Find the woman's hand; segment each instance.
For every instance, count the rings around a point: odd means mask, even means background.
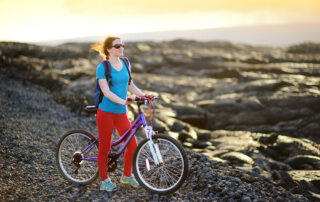
[[[145,97],[149,99],[154,99],[152,98],[158,97],[152,94],[148,94],[150,95],[145,95]]]
[[[135,96],[128,96],[126,101],[126,105],[127,105],[131,104],[135,102]]]

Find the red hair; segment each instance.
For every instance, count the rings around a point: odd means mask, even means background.
[[[91,46],[92,49],[97,51],[108,60],[110,55],[108,51],[108,49],[111,49],[113,45],[113,41],[117,39],[120,39],[120,37],[116,36],[109,36],[107,37],[106,37],[103,43],[99,42],[92,45]]]

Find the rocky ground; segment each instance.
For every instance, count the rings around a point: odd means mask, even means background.
[[[307,43],[288,47],[254,47],[226,42],[200,42],[179,40],[159,43],[151,42],[127,43],[126,54],[132,61],[134,82],[147,92],[156,94],[161,98],[156,107],[155,128],[161,132],[166,132],[180,141],[188,151],[190,162],[190,178],[178,192],[168,196],[151,195],[142,189],[123,188],[114,194],[99,193],[97,183],[84,187],[68,184],[57,172],[54,159],[54,151],[59,138],[68,130],[80,128],[96,132],[95,120],[81,109],[92,101],[95,67],[99,60],[98,54],[89,50],[89,44],[67,44],[55,47],[48,47],[14,43],[0,43],[1,106],[0,129],[2,144],[0,165],[2,178],[0,195],[2,200],[99,200],[107,199],[122,200],[178,200],[257,201],[288,200],[293,201],[318,200],[320,192],[320,159],[319,136],[320,122],[319,118],[320,104],[320,44]],[[130,115],[132,119],[137,110],[133,104]],[[120,169],[114,176],[115,180],[120,173]]]
[[[80,117],[71,112],[64,106],[54,102],[51,95],[47,94],[43,88],[29,83],[25,83],[1,77],[0,85],[1,93],[1,137],[2,143],[0,167],[1,183],[0,200],[14,201],[19,200],[37,200],[54,201],[75,200],[79,201],[111,199],[117,201],[157,201],[161,200],[180,201],[222,200],[239,201],[258,201],[273,200],[308,201],[304,196],[292,194],[281,187],[276,186],[267,180],[244,170],[233,167],[229,164],[211,160],[204,155],[188,150],[188,156],[190,163],[190,176],[181,189],[172,195],[162,196],[149,194],[141,188],[135,189],[124,187],[112,194],[98,191],[98,181],[88,186],[78,186],[68,183],[58,172],[55,162],[55,151],[58,139],[70,128],[83,128],[95,130],[95,125],[92,117]],[[116,183],[120,179],[116,177],[122,175],[119,168],[117,173],[110,175]]]

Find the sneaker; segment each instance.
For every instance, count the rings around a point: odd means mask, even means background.
[[[129,184],[134,187],[136,188],[139,187],[139,184],[135,179],[133,175],[129,176],[131,177],[125,177],[123,174],[120,180],[121,183],[125,184]]]
[[[107,177],[104,181],[104,183],[100,182],[100,190],[104,190],[110,192],[118,190],[118,187],[113,184],[112,183],[110,179],[108,178]]]

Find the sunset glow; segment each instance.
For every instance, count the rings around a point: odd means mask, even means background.
[[[171,30],[178,30],[252,25],[286,23],[295,22],[312,22],[320,20],[320,1],[312,0],[262,0],[258,1],[250,0],[242,0],[236,1],[226,0],[222,1],[218,0],[200,0],[196,1],[168,0],[157,1],[139,0],[132,1],[128,0],[119,0],[115,1],[101,0],[80,0],[76,1],[70,0],[30,0],[26,1],[22,0],[0,0],[0,41],[25,41],[29,42],[67,38],[72,38],[90,36],[96,36],[110,34],[132,33]]]

